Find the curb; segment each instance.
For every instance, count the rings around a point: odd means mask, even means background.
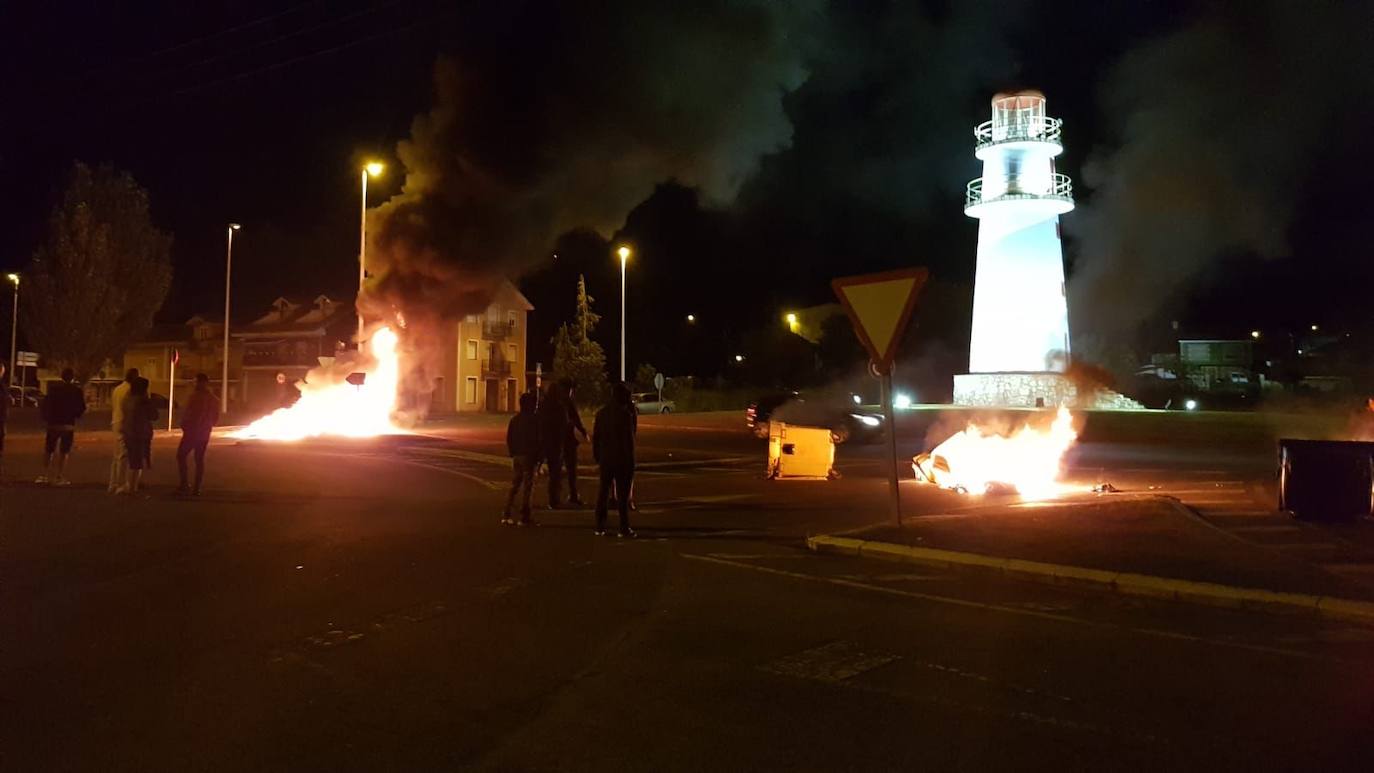
[[[1374,626],[1374,603],[1336,597],[1284,592],[1032,561],[997,557],[974,553],[917,547],[837,536],[822,535],[807,538],[807,547],[814,552],[902,562],[952,569],[1008,575],[1045,583],[1104,589],[1123,594],[1182,601],[1232,608],[1306,612],[1325,617]]]

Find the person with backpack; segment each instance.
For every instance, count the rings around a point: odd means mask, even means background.
[[[206,374],[198,373],[195,378],[195,387],[182,414],[182,436],[176,455],[180,482],[177,491],[179,495],[200,496],[204,474],[205,457],[212,430],[219,420],[219,398],[209,387],[209,380]],[[195,467],[195,484],[193,489],[188,488],[188,470],[187,457],[194,453]]]
[[[540,436],[540,425],[536,415],[537,396],[530,391],[521,395],[519,399],[519,412],[509,421],[506,438],[507,448],[512,461],[513,478],[501,522],[508,525],[517,523],[511,515],[518,492],[522,496],[520,525],[536,525],[531,516],[530,502],[535,474],[543,449]]]
[[[64,477],[65,469],[73,446],[75,425],[87,408],[81,387],[74,383],[74,370],[65,367],[61,372],[61,381],[51,383],[41,405],[40,412],[46,427],[43,474],[38,477],[36,482],[42,484],[51,483],[58,486],[68,486],[72,483]],[[56,474],[52,476],[50,472],[55,456],[57,461]]]

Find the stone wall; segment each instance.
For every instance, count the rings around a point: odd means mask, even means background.
[[[1113,410],[1138,410],[1143,407],[1137,402],[1110,390],[1097,390],[1093,394],[1080,397],[1076,385],[1061,373],[1047,372],[992,373],[963,374],[954,376],[954,404],[964,406],[1024,408],[1051,408],[1063,405],[1080,409]]]

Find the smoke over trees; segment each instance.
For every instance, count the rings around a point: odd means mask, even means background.
[[[1065,220],[1078,241],[1078,256],[1070,282],[1073,324],[1078,331],[1091,331],[1095,343],[1132,338],[1138,326],[1178,302],[1227,257],[1272,258],[1287,254],[1294,215],[1314,188],[1341,181],[1313,179],[1327,166],[1321,160],[1349,151],[1348,138],[1366,138],[1374,124],[1369,106],[1374,95],[1374,59],[1369,42],[1371,20],[1369,3],[1262,1],[1219,5],[1181,29],[1127,52],[1101,86],[1101,107],[1114,128],[1118,143],[1096,151],[1082,171],[1082,181],[1093,191],[1087,205]]]
[[[804,49],[820,3],[761,0],[714,0],[704,3],[519,4],[485,42],[469,46],[435,66],[435,107],[415,120],[409,137],[396,148],[407,174],[402,193],[371,213],[369,262],[378,268],[365,300],[380,315],[395,307],[404,310],[408,322],[422,315],[454,316],[483,307],[498,276],[517,274],[546,257],[558,234],[580,226],[608,233],[664,179],[699,188],[710,203],[729,203],[765,154],[787,147],[793,132],[782,101],[805,81]]]

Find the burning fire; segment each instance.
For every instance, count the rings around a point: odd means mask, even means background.
[[[979,494],[1009,487],[1027,498],[1044,498],[1063,493],[1066,487],[1058,482],[1062,458],[1077,439],[1069,410],[1061,405],[1053,422],[1047,427],[1023,426],[1007,434],[970,422],[963,431],[950,437],[928,453],[915,456],[913,466],[917,479],[950,489]]]
[[[402,431],[392,420],[396,408],[399,377],[399,359],[397,353],[397,336],[390,328],[382,327],[372,335],[368,349],[369,356],[355,368],[323,367],[311,369],[300,386],[300,399],[289,407],[279,409],[231,435],[236,438],[290,441],[323,435],[366,437]],[[359,385],[350,384],[346,378],[355,370],[363,371],[367,378]]]

